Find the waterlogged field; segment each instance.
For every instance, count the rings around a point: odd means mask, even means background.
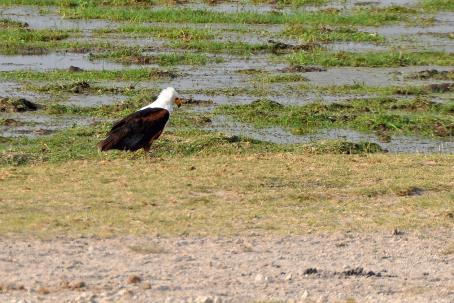
[[[453,302],[454,282],[449,269],[453,261],[454,190],[454,2],[446,0],[327,1],[275,1],[45,0],[0,0],[0,247],[0,301],[142,302],[159,301],[180,302],[367,302]],[[174,114],[150,154],[122,152],[99,153],[96,147],[114,121],[153,101],[161,89],[172,85],[186,101]],[[21,266],[14,266],[14,242],[18,243]],[[66,265],[64,255],[73,250],[76,258]],[[115,250],[115,265],[107,262],[108,253]],[[40,255],[57,262],[35,260]],[[61,248],[50,250],[49,243]],[[218,278],[218,284],[206,282]],[[396,266],[405,263],[415,267]]]

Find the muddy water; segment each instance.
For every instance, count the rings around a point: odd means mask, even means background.
[[[0,8],[0,17],[6,18],[21,22],[27,23],[31,29],[62,29],[64,30],[75,29],[83,31],[90,31],[90,30],[108,27],[113,27],[117,25],[115,23],[103,20],[75,20],[65,19],[61,16],[53,13],[44,14],[40,14],[39,9],[34,7],[26,6],[22,7]],[[51,12],[54,9],[50,8]]]
[[[256,55],[249,58],[245,58],[229,56],[224,57],[224,62],[218,63],[214,63],[203,66],[180,66],[178,69],[182,76],[170,81],[157,81],[160,86],[173,86],[177,87],[181,90],[200,89],[211,89],[231,87],[251,87],[250,76],[238,73],[239,70],[248,69],[254,69],[268,71],[275,71],[283,68],[287,66],[286,64],[273,63],[273,64],[268,63],[266,56],[260,56]]]
[[[419,1],[417,0],[365,0],[351,0],[349,1],[342,1],[348,6],[362,6],[366,5],[381,6],[412,6],[417,5]]]
[[[76,66],[85,70],[116,70],[126,68],[123,65],[101,60],[91,61],[90,62],[88,54],[63,53],[50,53],[52,54],[40,55],[29,55],[25,56],[19,55],[12,56],[0,55],[0,71],[29,70],[44,70],[67,69],[71,66]]]
[[[0,113],[0,119],[12,119],[19,122],[22,125],[16,126],[8,126],[0,125],[0,136],[7,137],[14,137],[23,136],[32,137],[49,134],[58,130],[64,129],[69,127],[89,125],[100,121],[100,119],[87,117],[73,116],[59,116],[47,115],[36,113]]]
[[[305,135],[294,135],[278,127],[266,128],[257,129],[246,124],[235,122],[225,117],[217,117],[212,121],[212,125],[206,130],[219,131],[231,135],[238,135],[257,140],[281,144],[295,144],[316,142],[322,140],[343,140],[351,142],[367,142],[379,144],[384,149],[390,152],[407,153],[416,153],[414,152],[429,153],[439,152],[442,153],[454,153],[454,140],[444,141],[440,141],[428,139],[403,136],[394,136],[391,141],[387,143],[383,143],[378,140],[376,136],[357,132],[352,130],[342,129],[325,129],[313,134]]]
[[[303,93],[295,92],[294,94],[278,95],[269,94],[266,98],[272,99],[272,100],[284,105],[303,105],[316,102],[327,103],[332,103],[357,99],[363,99],[376,97],[373,95],[358,95],[350,94],[339,96],[340,95],[318,94],[309,92]],[[227,95],[215,95],[211,96],[203,94],[187,94],[187,96],[199,100],[211,100],[214,104],[229,105],[241,105],[248,104],[260,98],[255,96],[245,95],[225,96]]]
[[[18,83],[14,82],[6,81],[0,81],[0,97],[16,97],[23,98],[27,99],[31,101],[34,101],[38,99],[47,99],[48,97],[47,95],[43,94],[39,94],[34,92],[24,91],[22,89],[22,85]]]
[[[425,26],[409,26],[397,24],[398,25],[388,25],[377,27],[360,27],[359,30],[373,33],[377,33],[386,37],[392,37],[406,35],[412,35],[426,33],[448,33],[453,32],[454,28],[454,13],[440,13],[435,17],[435,21],[433,25]]]
[[[368,68],[370,67],[361,68],[345,67],[331,68],[323,72],[313,72],[305,73],[304,76],[310,80],[312,84],[324,86],[337,85],[348,85],[360,83],[370,86],[389,86],[411,84],[423,84],[423,81],[410,81],[404,80],[402,75],[429,69],[448,70],[452,69],[451,67],[441,66],[411,66],[407,67],[385,68]]]
[[[65,103],[65,104],[70,105],[72,105],[80,107],[94,107],[104,105],[108,105],[116,103],[124,100],[128,97],[124,96],[118,95],[98,95],[100,96],[92,95],[72,95]]]
[[[214,6],[206,3],[183,3],[178,6],[181,7],[211,11],[215,12],[228,13],[248,12],[265,13],[275,12],[286,13],[291,13],[297,11],[303,11],[307,10],[314,11],[329,8],[350,9],[356,6],[379,6],[383,7],[397,5],[409,6],[410,5],[415,5],[419,2],[416,0],[378,0],[374,1],[364,0],[354,0],[344,1],[339,0],[337,1],[332,1],[327,4],[313,6],[313,5],[291,6],[293,5],[285,6],[277,4],[276,5],[263,3],[257,5],[248,3],[244,3],[240,1],[222,2],[216,3]],[[159,9],[163,6],[154,6],[150,9]]]
[[[389,47],[382,45],[372,43],[354,42],[336,42],[334,43],[329,44],[325,47],[329,50],[334,51],[355,52],[373,52],[384,51],[389,50]]]

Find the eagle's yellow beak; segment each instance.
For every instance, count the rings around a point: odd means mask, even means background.
[[[179,108],[182,104],[182,99],[177,97],[176,99],[175,97],[175,103]]]

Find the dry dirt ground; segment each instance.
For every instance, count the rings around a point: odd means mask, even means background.
[[[190,237],[168,238],[144,237],[117,237],[108,239],[86,238],[59,238],[48,240],[0,238],[0,302],[281,302],[454,302],[454,241],[451,229],[421,232],[400,232],[355,234],[351,233],[292,236],[253,235],[230,238],[200,238]]]

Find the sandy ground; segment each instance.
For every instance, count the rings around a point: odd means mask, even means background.
[[[195,238],[191,237],[169,238],[120,237],[108,239],[84,238],[60,238],[47,241],[27,239],[0,238],[0,302],[255,302],[259,301],[310,302],[454,302],[454,236],[450,230],[423,233],[383,234],[332,234],[282,237],[257,235],[229,238]]]

